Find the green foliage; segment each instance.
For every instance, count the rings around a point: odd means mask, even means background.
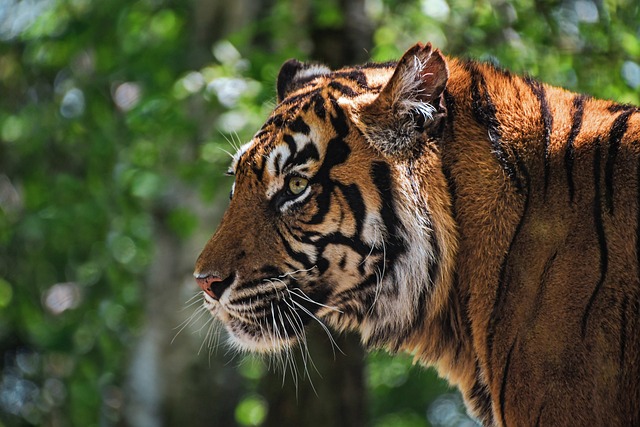
[[[236,415],[236,420],[240,426],[260,426],[266,417],[267,405],[262,397],[255,395],[250,395],[241,400],[236,409],[235,413]]]
[[[0,384],[0,425],[114,425],[121,419],[127,356],[141,322],[142,285],[154,253],[154,231],[162,225],[180,239],[191,237],[199,223],[190,206],[175,196],[188,187],[207,202],[230,185],[220,180],[231,150],[251,137],[274,105],[274,80],[281,62],[290,57],[307,58],[311,39],[299,16],[311,12],[320,28],[334,28],[346,22],[338,2],[278,0],[267,6],[269,14],[211,45],[211,57],[199,62],[190,57],[193,10],[190,2],[140,0],[19,2],[9,0],[6,11],[0,11],[0,123],[0,347],[4,356]],[[532,2],[521,0],[384,0],[367,2],[375,26],[373,60],[397,59],[415,40],[431,41],[449,55],[481,58],[567,88],[623,102],[640,103],[640,4],[635,0]],[[440,418],[427,417],[431,402],[451,417],[458,417],[459,401],[437,399],[449,390],[432,372],[413,367],[409,360],[375,353],[368,360],[372,426],[424,426]],[[261,425],[268,409],[263,397],[251,392],[239,402],[235,412],[238,425]],[[260,364],[241,368],[247,390],[255,390],[264,368]]]
[[[452,391],[444,380],[438,378],[433,369],[427,370],[414,364],[410,356],[402,355],[391,356],[382,352],[374,352],[368,358],[368,384],[373,404],[371,405],[373,425],[377,427],[385,427],[394,425],[410,427],[420,427],[429,425],[425,416],[430,406],[441,394]]]
[[[32,22],[20,32],[10,35],[0,49],[3,98],[0,102],[0,178],[2,182],[0,212],[0,305],[0,342],[5,354],[1,405],[10,425],[21,419],[35,425],[55,418],[64,425],[96,425],[116,421],[122,401],[107,397],[121,394],[127,347],[131,344],[141,315],[140,285],[153,254],[153,212],[157,209],[169,209],[167,220],[180,236],[193,231],[193,220],[181,207],[163,206],[173,176],[182,174],[177,167],[195,160],[188,151],[194,128],[193,120],[185,116],[186,105],[178,106],[169,89],[185,66],[186,35],[182,30],[187,10],[181,7],[112,1],[107,8],[102,3],[54,1],[42,13],[31,16],[16,3],[10,11]],[[57,398],[47,398],[46,384],[55,384]],[[19,361],[26,356],[34,360],[31,369],[25,370]]]

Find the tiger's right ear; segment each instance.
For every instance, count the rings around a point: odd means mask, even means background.
[[[308,64],[302,63],[294,59],[290,59],[284,63],[280,69],[277,81],[277,91],[278,103],[282,102],[287,96],[291,92],[299,88],[305,83],[316,77],[329,74],[332,71],[327,67],[320,64]]]
[[[447,113],[444,98],[444,91],[448,80],[449,72],[444,56],[429,43],[425,45],[418,43],[408,50],[399,61],[391,77],[379,94],[371,103],[363,107],[359,113],[359,126],[371,144],[388,155],[400,155],[409,153],[424,139],[420,136],[433,129],[437,129]]]

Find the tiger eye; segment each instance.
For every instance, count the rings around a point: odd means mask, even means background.
[[[289,191],[294,195],[298,195],[302,193],[307,187],[308,185],[308,181],[306,178],[298,177],[292,177],[289,181]]]

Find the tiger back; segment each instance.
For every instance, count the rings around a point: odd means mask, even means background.
[[[229,173],[236,176],[230,204],[219,227],[197,259],[195,277],[203,292],[205,306],[226,325],[232,345],[240,349],[268,353],[289,352],[305,338],[304,328],[310,321],[359,332],[365,346],[412,353],[421,364],[430,365],[461,390],[469,412],[485,425],[640,425],[640,109],[576,94],[481,63],[448,58],[429,45],[416,44],[396,63],[372,64],[332,71],[323,66],[289,61],[283,65],[277,80],[278,105],[261,130],[235,154]]]

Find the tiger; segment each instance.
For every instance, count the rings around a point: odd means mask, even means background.
[[[640,108],[575,93],[502,69],[498,65],[447,56],[430,44],[417,43],[397,61],[348,67],[333,71],[324,65],[290,60],[282,65],[276,81],[277,105],[261,129],[234,155],[228,174],[234,177],[229,206],[217,229],[197,259],[194,273],[207,309],[224,324],[234,348],[257,353],[276,354],[300,345],[307,324],[317,321],[337,331],[357,331],[366,348],[408,353],[421,365],[434,367],[440,375],[461,391],[468,413],[485,426],[553,425],[640,426]]]

